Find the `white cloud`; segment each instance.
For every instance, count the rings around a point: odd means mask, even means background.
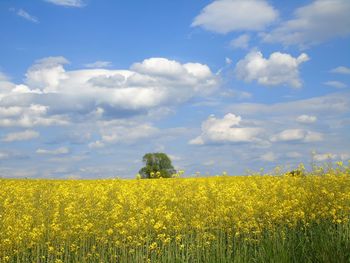
[[[278,157],[277,156],[277,155],[272,152],[268,152],[264,153],[264,154],[260,156],[260,160],[268,162],[272,162],[276,161]]]
[[[222,119],[217,119],[214,115],[210,115],[207,120],[203,122],[201,128],[202,132],[201,135],[191,140],[188,144],[197,145],[201,145],[209,143],[227,143],[250,142],[257,140],[256,136],[261,132],[261,129],[253,127],[243,127],[240,125],[241,121],[241,117],[235,115],[231,113],[227,113]]]
[[[194,145],[204,145],[205,143],[205,142],[202,137],[203,136],[199,136],[189,141],[189,144]]]
[[[32,104],[28,106],[18,106],[0,107],[0,117],[2,117],[0,120],[0,127],[27,127],[42,126],[61,125],[65,125],[69,124],[69,120],[66,116],[58,115],[49,115],[48,112],[49,107],[37,104]]]
[[[309,131],[301,129],[286,129],[281,132],[274,135],[270,137],[270,141],[275,142],[282,142],[295,141],[310,142],[314,142],[323,140],[323,136],[321,133]]]
[[[12,106],[8,107],[0,107],[0,117],[4,118],[8,117],[17,116],[21,114],[22,112],[22,108],[17,106]]]
[[[261,30],[276,20],[278,16],[278,12],[264,0],[217,0],[206,6],[194,20],[191,26],[193,27],[198,26],[202,27],[207,30],[224,34],[233,31],[252,30],[256,31]]]
[[[80,95],[90,96],[95,100],[115,106],[121,105],[124,108],[134,109],[141,108],[147,108],[169,103],[183,102],[195,95],[206,94],[216,88],[218,84],[217,78],[210,70],[208,66],[198,63],[190,63],[182,64],[178,62],[164,58],[151,58],[139,63],[132,64],[131,70],[106,70],[98,69],[67,72],[68,78],[62,82],[62,89],[66,86],[71,90],[62,90],[64,92],[70,93],[83,86],[86,91]]]
[[[63,65],[69,63],[64,57],[48,57],[36,61],[34,65],[29,68],[26,74],[26,83],[33,89],[37,88],[45,92],[53,92],[57,90],[57,88],[61,81],[67,78]]]
[[[271,136],[270,140],[274,142],[279,141],[288,141],[301,140],[305,138],[305,131],[300,129],[287,129],[289,130],[285,130],[275,135]]]
[[[212,73],[208,66],[198,63],[190,63],[182,64],[178,62],[173,60],[169,60],[165,58],[152,58],[146,59],[140,63],[136,63],[131,66],[131,69],[139,73],[144,74],[150,76],[155,76],[165,78],[172,78],[179,81],[183,84],[190,83],[196,79],[199,80],[207,80],[212,78]]]
[[[340,66],[336,68],[335,68],[330,71],[331,73],[346,74],[350,74],[350,68],[344,66]]]
[[[326,84],[324,85],[330,86],[332,87],[342,89],[340,88],[345,88],[348,86],[344,83],[339,81],[328,81],[323,83]]]
[[[151,59],[147,59],[140,63],[134,63],[131,68],[133,70],[140,73],[161,76],[178,76],[186,72],[183,66],[178,62],[173,60],[169,60],[165,58],[149,58]]]
[[[253,115],[258,114],[273,116],[278,115],[289,116],[297,114],[322,114],[323,116],[336,115],[350,111],[350,96],[349,92],[344,92],[342,93],[336,93],[330,94],[323,96],[300,100],[272,104],[246,103],[241,103],[232,105],[227,108],[227,111],[233,111],[239,114]]]
[[[303,48],[311,45],[318,44],[336,37],[344,37],[350,35],[350,15],[349,17],[350,9],[350,2],[347,0],[316,0],[311,3],[297,9],[294,13],[294,18],[283,23],[271,32],[263,36],[263,40],[267,42],[280,42],[285,45],[297,45]]]
[[[348,153],[322,153],[324,154],[319,153],[314,155],[313,156],[314,161],[319,162],[331,161],[339,159],[338,160],[346,161],[350,160],[350,154]]]
[[[39,89],[30,89],[27,85],[21,84],[17,85],[15,85],[15,86],[11,91],[11,93],[16,94],[21,94],[19,93],[26,94],[30,93],[35,94],[40,94],[43,92]]]
[[[231,39],[230,45],[232,48],[236,48],[247,49],[249,46],[250,36],[247,34],[243,34],[236,38],[232,40]]]
[[[198,63],[182,63],[164,58],[151,58],[132,65],[130,70],[89,69],[66,71],[64,65],[69,61],[62,57],[48,57],[37,61],[27,70],[25,84],[15,85],[2,76],[0,80],[0,98],[1,102],[0,115],[7,117],[0,120],[0,126],[12,126],[31,127],[37,125],[61,125],[66,124],[77,115],[89,118],[99,119],[114,115],[122,117],[154,112],[158,109],[182,103],[196,96],[206,96],[214,91],[219,85],[219,77],[211,72],[207,65]],[[31,113],[33,106],[41,107],[44,111]]]
[[[159,130],[151,124],[147,123],[141,123],[133,121],[125,120],[115,120],[111,121],[102,121],[98,123],[101,139],[90,143],[89,146],[91,148],[101,148],[105,146],[110,144],[123,143],[127,144],[136,142],[136,141],[152,137],[159,134]]]
[[[303,114],[303,115],[298,116],[296,119],[297,122],[307,124],[313,123],[317,121],[317,117],[316,116]]]
[[[16,87],[16,85],[10,81],[8,77],[3,73],[0,70],[0,102],[5,95],[7,93]]]
[[[65,147],[61,147],[59,148],[50,150],[46,149],[42,149],[40,148],[36,150],[37,155],[38,154],[45,155],[59,155],[68,154],[70,152],[69,148]]]
[[[30,140],[36,138],[38,138],[40,134],[38,132],[31,130],[24,130],[26,131],[10,133],[3,137],[2,141],[7,142],[19,141]]]
[[[81,0],[44,0],[47,2],[57,5],[68,7],[83,7],[85,5],[83,1]]]
[[[88,68],[107,68],[112,66],[112,62],[108,61],[96,61],[96,62],[85,64],[84,66]]]
[[[64,119],[60,116],[47,117],[43,118],[39,117],[40,118],[33,118],[26,116],[24,116],[19,119],[6,119],[0,120],[0,126],[5,127],[25,127],[44,126],[62,125],[66,125],[69,124],[69,121]]]
[[[29,13],[22,9],[18,9],[20,10],[17,10],[16,14],[21,17],[31,22],[35,23],[39,23],[39,21],[36,17],[29,14]]]
[[[259,84],[268,86],[287,85],[291,86],[295,88],[299,88],[303,85],[299,77],[299,66],[310,59],[304,52],[299,57],[295,58],[288,54],[284,53],[276,52],[272,53],[268,59],[264,58],[262,53],[257,51],[252,51],[246,55],[246,57],[238,62],[235,69],[236,75],[238,78],[243,80],[247,82],[250,82],[254,80],[258,82]]]

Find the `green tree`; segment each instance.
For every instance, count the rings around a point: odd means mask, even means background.
[[[173,166],[169,157],[164,153],[148,153],[143,156],[143,162],[145,163],[145,167],[141,168],[139,172],[141,176],[141,178],[171,178],[174,173],[175,175],[176,171]]]

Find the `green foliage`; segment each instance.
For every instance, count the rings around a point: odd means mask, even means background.
[[[148,153],[143,156],[143,162],[145,163],[145,167],[141,168],[139,172],[141,176],[141,178],[171,178],[173,174],[176,174],[176,171],[173,166],[169,157],[164,153]]]

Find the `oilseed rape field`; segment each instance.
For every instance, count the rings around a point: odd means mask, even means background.
[[[54,180],[32,179],[0,179],[0,262],[180,262],[350,262],[350,167],[339,164],[337,168],[322,172],[269,175],[235,176],[221,176],[202,178],[183,178],[136,180],[107,179],[103,180]]]

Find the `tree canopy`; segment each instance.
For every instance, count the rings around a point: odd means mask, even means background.
[[[140,169],[139,173],[141,176],[141,178],[168,178],[172,177],[172,175],[176,173],[176,171],[173,166],[169,157],[164,153],[148,153],[143,156],[143,161],[146,165],[144,167]]]

